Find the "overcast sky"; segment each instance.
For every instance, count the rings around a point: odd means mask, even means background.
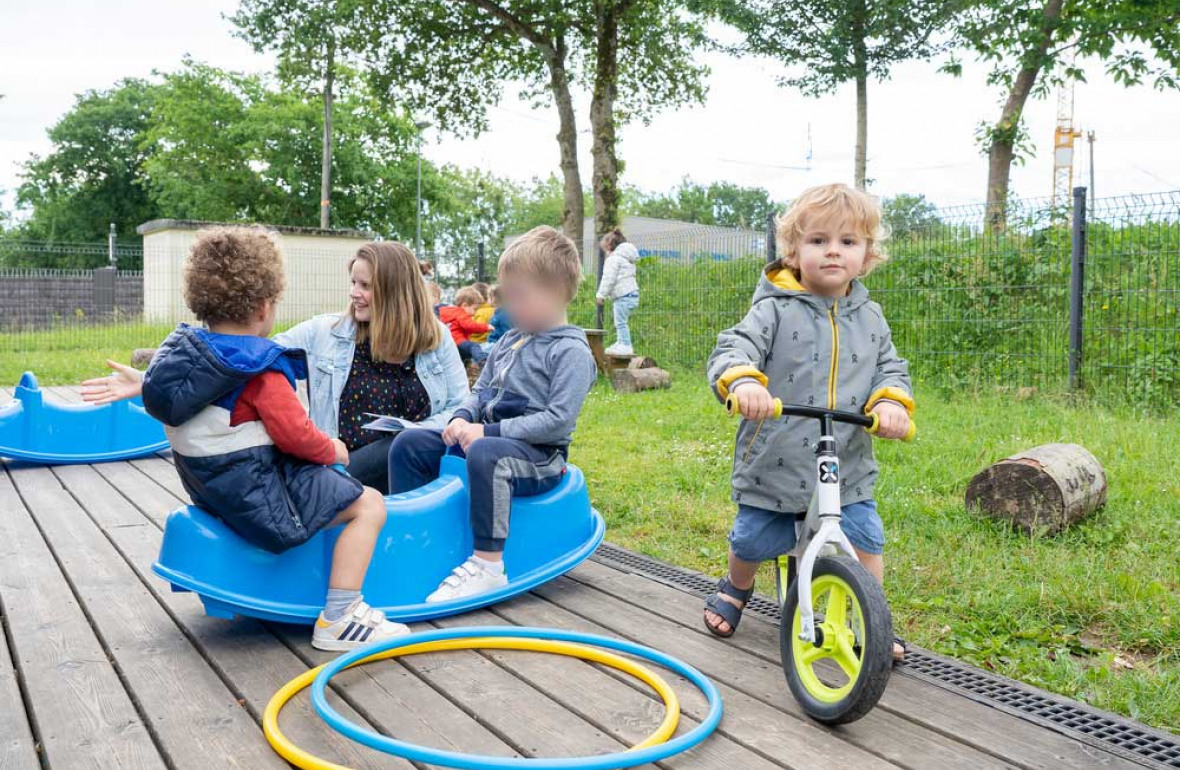
[[[177,68],[184,53],[223,68],[256,71],[268,69],[273,63],[233,36],[222,14],[234,11],[237,0],[40,0],[33,2],[6,1],[0,33],[0,161],[0,188],[10,191],[19,183],[19,162],[50,148],[45,133],[85,89],[106,88],[120,78]],[[649,190],[667,190],[685,176],[704,182],[719,180],[766,187],[776,198],[790,198],[805,186],[830,181],[851,181],[854,133],[854,100],[851,86],[823,99],[808,99],[775,84],[775,64],[712,55],[709,98],[705,104],[659,115],[649,126],[633,125],[621,129],[620,153],[626,164],[624,181]],[[1000,93],[985,86],[983,67],[969,66],[960,80],[937,74],[931,64],[898,66],[890,83],[869,84],[869,175],[878,194],[921,193],[941,205],[977,202],[983,198],[987,168],[973,137],[978,123],[998,115]],[[1075,124],[1096,133],[1096,186],[1099,196],[1180,189],[1180,155],[1177,151],[1180,93],[1118,87],[1091,66],[1089,82],[1076,88]],[[557,171],[556,118],[552,109],[536,110],[510,96],[491,112],[491,130],[477,139],[461,140],[429,132],[423,151],[432,160],[482,168],[503,176],[524,179]],[[1057,102],[1052,99],[1031,103],[1025,114],[1038,155],[1013,170],[1013,189],[1018,196],[1049,196],[1052,183],[1052,140]],[[590,169],[587,99],[582,97],[578,109],[583,175],[588,185]],[[1088,183],[1087,147],[1081,141],[1074,183]],[[796,169],[806,165],[809,125],[813,158],[810,172]]]

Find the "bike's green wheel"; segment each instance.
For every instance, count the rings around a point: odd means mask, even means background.
[[[811,588],[817,640],[814,644],[801,640],[801,616],[798,605],[798,580],[790,585],[782,611],[780,642],[782,663],[791,691],[808,715],[825,724],[840,724],[857,720],[874,707],[884,690],[891,672],[893,635],[890,611],[880,584],[855,560],[845,557],[820,557],[814,565]]]

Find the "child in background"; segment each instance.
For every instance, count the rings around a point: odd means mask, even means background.
[[[473,313],[485,299],[472,285],[459,290],[455,297],[455,304],[440,307],[439,317],[449,328],[465,364],[472,361],[480,364],[487,356],[478,343],[471,340],[471,335],[490,332],[490,327],[486,324],[475,321]]]
[[[441,288],[437,283],[431,282],[427,282],[427,293],[432,305],[435,316],[438,317],[442,306],[442,293]]]
[[[580,258],[574,242],[553,228],[542,225],[513,242],[501,256],[498,269],[502,294],[516,326],[496,344],[468,400],[458,408],[444,433],[409,429],[395,438],[389,457],[391,492],[398,493],[415,489],[438,477],[441,459],[452,445],[466,452],[474,553],[454,570],[426,601],[443,601],[492,591],[507,584],[503,556],[513,495],[540,495],[557,485],[565,471],[568,448],[584,401],[598,374],[585,333],[567,321],[568,306],[576,294],[580,278]]]
[[[721,333],[708,363],[708,379],[721,401],[731,394],[737,397],[743,419],[737,431],[731,497],[739,508],[729,537],[729,572],[705,605],[705,624],[712,633],[726,638],[734,633],[753,588],[758,564],[790,551],[796,543],[796,520],[806,515],[815,486],[814,463],[815,422],[808,420],[773,420],[773,393],[784,401],[878,414],[880,438],[903,438],[914,408],[907,363],[898,355],[880,306],[871,300],[860,279],[886,258],[880,247],[885,236],[878,201],[841,183],[807,189],[777,221],[777,242],[781,259],[765,268],[748,313],[738,325]],[[873,455],[872,437],[859,427],[836,422],[834,429],[840,452],[842,477],[842,528],[861,562],[880,581],[884,577],[884,529],[872,494],[878,471]],[[895,639],[894,657],[904,657],[904,643]]]
[[[489,293],[491,303],[495,306],[495,310],[489,322],[491,327],[488,337],[488,343],[494,346],[512,327],[512,323],[503,304],[502,292],[498,283],[490,288]]]
[[[483,300],[482,304],[473,312],[474,320],[481,323],[490,325],[490,321],[495,311],[495,307],[491,300],[491,288],[487,283],[481,282],[477,282],[471,286],[479,291]],[[471,340],[484,346],[489,340],[489,332],[471,334]]]
[[[629,317],[639,304],[639,291],[636,275],[636,263],[640,255],[635,247],[627,241],[620,229],[616,229],[602,237],[600,245],[608,255],[605,261],[596,299],[597,304],[600,308],[608,298],[612,300],[617,339],[615,343],[605,350],[607,355],[629,356],[634,354],[629,326]]]
[[[348,463],[348,450],[339,439],[330,439],[313,425],[296,394],[296,381],[307,378],[307,354],[266,339],[274,325],[276,304],[284,288],[282,256],[276,243],[262,230],[223,228],[198,234],[184,268],[184,301],[207,330],[181,324],[159,348],[144,376],[142,395],[147,412],[164,423],[180,479],[193,502],[221,519],[247,541],[276,554],[300,544],[327,526],[345,525],[334,547],[326,601],[313,630],[312,645],[321,650],[340,651],[407,633],[407,626],[390,622],[364,602],[360,591],[386,512],[381,494],[328,466]]]

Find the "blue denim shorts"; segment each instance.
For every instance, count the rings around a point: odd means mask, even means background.
[[[734,555],[743,561],[758,562],[772,560],[794,548],[796,543],[795,523],[804,515],[771,511],[751,506],[740,505],[728,538]],[[882,554],[885,542],[883,525],[874,500],[865,500],[842,506],[841,529],[855,548],[870,554]]]

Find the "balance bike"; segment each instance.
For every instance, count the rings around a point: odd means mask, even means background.
[[[796,524],[798,537],[795,549],[778,558],[776,572],[777,597],[781,608],[780,633],[781,662],[791,691],[809,717],[830,725],[853,722],[872,710],[885,690],[893,664],[893,630],[890,610],[880,583],[859,563],[851,544],[841,529],[840,468],[833,428],[835,421],[861,426],[875,435],[879,416],[784,403],[775,398],[775,420],[785,416],[815,419],[820,423],[820,438],[816,448],[816,491],[806,518]],[[741,414],[737,399],[730,395],[725,406],[731,417]],[[911,420],[906,440],[912,440],[916,428]]]

